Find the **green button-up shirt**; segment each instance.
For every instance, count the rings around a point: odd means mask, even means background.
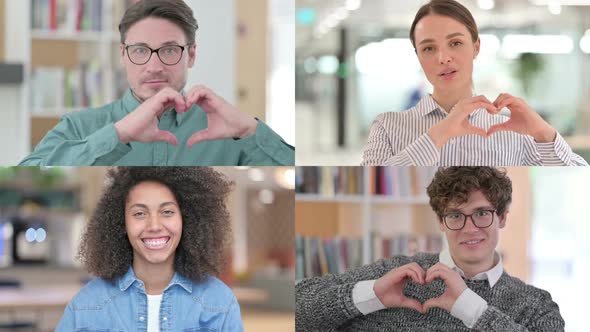
[[[288,144],[277,134],[263,122],[259,120],[255,134],[241,139],[227,139],[201,142],[189,148],[186,143],[192,134],[207,127],[206,113],[196,104],[187,113],[179,114],[173,110],[164,113],[159,121],[159,129],[172,132],[178,138],[179,146],[158,141],[149,143],[133,142],[124,145],[119,139],[114,124],[138,107],[140,103],[128,90],[122,98],[110,104],[98,108],[69,113],[62,117],[58,125],[50,131],[36,147],[32,154],[21,161],[20,165],[27,166],[44,165],[67,166],[95,165],[162,166],[215,165],[219,166],[252,165],[264,166],[281,165],[294,165],[294,148]]]

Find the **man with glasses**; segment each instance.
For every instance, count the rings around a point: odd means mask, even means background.
[[[191,9],[181,0],[142,0],[131,6],[125,13],[119,26],[121,36],[120,59],[125,69],[130,88],[121,99],[102,107],[66,114],[57,126],[49,132],[30,155],[21,161],[21,165],[214,165],[294,165],[294,149],[264,123],[240,111],[205,86],[197,86],[185,90],[188,69],[194,65],[196,57],[195,34],[198,26]]]
[[[439,226],[449,245],[439,254],[420,253],[412,257],[402,256],[388,258],[336,276],[331,275],[306,279],[296,284],[296,327],[298,331],[468,331],[472,329],[479,331],[563,331],[565,326],[558,307],[548,292],[529,285],[503,271],[502,260],[496,250],[500,229],[505,227],[512,194],[511,182],[504,171],[488,167],[451,167],[439,169],[427,190],[431,206],[438,218]]]

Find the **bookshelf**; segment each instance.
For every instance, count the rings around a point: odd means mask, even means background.
[[[25,81],[26,95],[24,108],[28,111],[27,132],[31,133],[29,142],[31,150],[41,140],[45,133],[56,125],[64,114],[89,107],[96,107],[116,99],[123,93],[125,85],[122,69],[118,59],[119,36],[117,24],[127,8],[132,4],[132,0],[28,0],[17,9],[27,18],[26,30],[24,34],[29,41],[25,54]],[[120,84],[112,84],[112,82],[124,82]]]
[[[425,189],[437,168],[375,167],[297,167],[296,179],[295,231],[296,237],[297,279],[325,273],[341,273],[351,268],[367,264],[387,256],[403,254],[410,255],[417,251],[427,251],[436,252],[441,249],[442,239],[434,213],[430,209]]]

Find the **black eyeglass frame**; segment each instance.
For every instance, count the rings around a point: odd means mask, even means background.
[[[482,210],[478,210],[473,213],[469,215],[465,214],[461,212],[451,212],[443,215],[442,218],[445,225],[449,230],[457,231],[462,229],[465,227],[467,220],[468,216],[470,218],[474,226],[481,229],[490,227],[493,224],[494,220],[494,215],[496,214],[497,210],[485,209],[480,209]],[[484,212],[482,211],[489,212],[493,215],[492,216],[490,223],[486,226],[481,227],[476,224],[473,218],[473,215],[479,212]],[[459,228],[452,228],[448,225],[446,220],[447,216],[452,214],[459,214],[463,216],[463,223],[461,227]]]
[[[181,61],[184,50],[191,46],[191,44],[181,45],[165,45],[161,47],[156,49],[152,49],[149,47],[145,45],[128,45],[124,44],[124,48],[127,54],[129,59],[133,64],[138,65],[144,65],[150,61],[153,54],[154,53],[156,53],[159,59],[164,65],[173,66],[177,64]],[[159,53],[160,50],[167,47],[180,47],[181,49],[181,54],[177,62],[170,64],[163,61]],[[128,50],[131,47],[144,47],[150,50],[150,54],[146,61],[142,63],[137,63],[132,60]]]

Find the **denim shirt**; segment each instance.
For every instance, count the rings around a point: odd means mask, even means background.
[[[148,306],[144,283],[136,277],[131,267],[126,274],[112,283],[100,278],[95,279],[90,282],[70,301],[56,330],[58,332],[72,332],[76,331],[95,332],[118,332],[147,331],[147,322]],[[215,277],[207,276],[203,281],[196,283],[180,275],[175,273],[170,283],[164,290],[161,301],[159,323],[161,332],[228,331],[243,331],[239,305],[233,293],[225,284]]]

